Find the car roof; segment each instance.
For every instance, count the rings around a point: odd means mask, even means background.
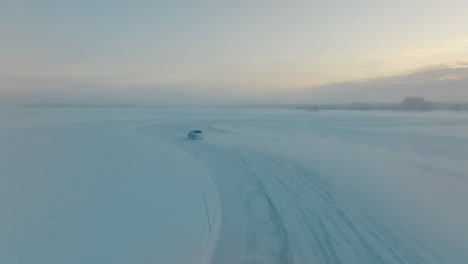
[[[193,133],[202,133],[202,131],[200,130],[192,130]]]

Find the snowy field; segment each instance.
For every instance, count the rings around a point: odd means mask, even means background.
[[[18,264],[31,263],[280,263],[401,263],[436,263],[459,264],[468,263],[468,113],[433,112],[421,113],[272,110],[196,109],[113,109],[3,108],[0,114],[0,263]],[[185,137],[191,129],[202,129],[205,135],[203,140],[190,141]]]

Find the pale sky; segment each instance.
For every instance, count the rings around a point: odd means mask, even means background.
[[[0,0],[0,95],[19,95],[72,89],[76,93],[85,93],[100,90],[101,95],[118,91],[123,95],[143,87],[140,94],[157,87],[198,94],[209,93],[229,95],[273,93],[321,86],[334,83],[389,76],[427,66],[468,60],[468,1],[436,1],[432,0],[418,1],[397,0],[393,1],[336,1],[314,0],[287,1],[265,0],[207,1],[79,0]]]

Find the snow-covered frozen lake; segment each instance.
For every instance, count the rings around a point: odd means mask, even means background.
[[[468,113],[433,112],[427,113],[371,112],[227,109],[134,109],[2,108],[0,118],[0,263],[251,263],[468,263]],[[205,135],[203,140],[190,141],[185,137],[191,129],[202,129]]]

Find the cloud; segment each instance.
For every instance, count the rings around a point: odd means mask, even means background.
[[[420,96],[430,100],[443,101],[468,101],[468,62],[463,61],[446,64],[433,65],[399,73],[395,75],[346,82],[334,83],[292,92],[287,93],[277,94],[269,99],[276,101],[295,103],[339,103],[357,101],[380,102],[390,102],[399,101],[403,98],[409,96]]]

